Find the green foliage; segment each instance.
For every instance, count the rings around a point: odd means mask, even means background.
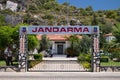
[[[5,60],[0,60],[0,67],[3,67],[1,66],[5,67],[6,65],[6,64]],[[18,62],[17,61],[13,61],[13,66],[17,66],[18,64]]]
[[[100,62],[109,62],[109,56],[104,55],[106,54],[101,54],[103,55],[100,55]]]
[[[33,5],[29,5],[28,11],[33,13],[37,13],[38,10],[37,6]]]
[[[117,16],[117,12],[114,10],[110,10],[106,11],[106,17],[109,18],[116,18]]]
[[[89,69],[91,68],[91,64],[88,62],[83,62],[82,64],[84,68]]]
[[[37,60],[42,60],[43,59],[43,55],[41,54],[34,54],[34,59]]]
[[[71,46],[70,47],[66,49],[68,57],[71,56],[71,57],[78,56],[78,53],[76,49],[75,50],[76,45],[75,45],[79,40],[78,36],[76,35],[72,35],[68,37],[66,35],[65,37],[69,42],[70,40]]]
[[[71,44],[70,48],[67,49],[67,51],[68,53],[73,54],[77,56],[78,56],[78,53],[81,53],[79,52],[84,53],[89,53],[90,51],[91,44],[91,40],[89,36],[83,35],[82,39],[79,39],[77,35],[72,35],[69,37],[67,37],[65,38],[69,40]],[[73,52],[74,53],[72,53],[72,52]]]
[[[107,58],[100,58],[100,62],[109,62],[109,59]]]
[[[28,25],[31,19],[31,15],[28,13],[22,17],[24,17],[24,23],[28,23]]]
[[[42,35],[42,38],[40,42],[40,47],[41,45],[40,51],[49,49],[51,46],[50,42],[46,35]]]
[[[20,26],[26,25],[24,24],[20,24],[18,25],[16,27],[6,26],[0,27],[0,49],[3,49],[8,46],[8,44],[12,46],[14,43],[16,46],[16,51],[19,46],[19,30]],[[28,35],[28,46],[29,50],[33,50],[35,48],[39,46],[39,42],[35,35]]]
[[[14,28],[13,29],[12,36],[11,37],[13,40],[14,44],[16,44],[16,46],[19,42],[19,27],[17,26]]]
[[[77,59],[78,59],[78,61],[82,64],[84,68],[89,69],[90,69],[91,65],[90,66],[91,62],[91,54],[80,53],[80,54]]]
[[[55,2],[57,0],[37,0],[39,3],[44,4],[50,2]]]
[[[55,7],[53,6],[57,6],[56,2],[54,1],[50,1],[44,4],[44,7],[46,10],[50,9],[54,9]]]
[[[41,18],[45,19],[53,19],[55,17],[51,14],[47,14]]]
[[[3,26],[5,27],[0,27],[0,49],[4,49],[7,45],[8,47],[8,43],[10,46],[13,42],[13,39],[11,38],[13,30],[14,29],[8,26]]]
[[[111,57],[114,58],[120,58],[120,52],[113,52],[112,54],[111,52]]]
[[[105,23],[102,27],[101,25],[101,31],[105,34],[112,33],[113,29],[113,24],[110,22],[105,21]]]
[[[5,25],[5,15],[4,17],[1,13],[0,16],[0,27],[4,25]]]
[[[105,45],[107,44],[103,33],[101,33],[100,36],[99,40],[100,44],[99,42],[100,48],[100,49],[103,48],[104,49],[108,49],[109,45]],[[106,46],[107,46],[107,47],[106,48]]]
[[[120,16],[116,17],[116,19],[119,23],[120,21]]]
[[[78,39],[77,35],[72,35],[69,37],[65,36],[66,39],[71,42],[71,47],[73,50],[74,46],[74,43],[79,41],[79,37]]]
[[[91,54],[80,53],[78,57],[78,61],[83,62],[91,62]]]
[[[113,35],[115,36],[117,44],[118,43],[120,43],[120,23],[119,23],[115,24],[115,25],[113,29]]]
[[[88,6],[88,8],[87,6],[85,10],[91,12],[93,11],[92,6]]]
[[[69,3],[68,2],[64,2],[63,5],[65,6],[69,6]]]
[[[97,17],[95,13],[93,14],[93,18],[91,24],[92,25],[98,25]]]
[[[70,25],[75,26],[77,24],[75,20],[70,20]]]
[[[43,60],[29,60],[28,63],[28,67],[31,68],[32,68],[36,65],[42,61]]]
[[[89,36],[85,35],[83,35],[81,40],[75,45],[78,45],[74,48],[78,50],[76,51],[80,51],[82,53],[89,53],[90,51],[91,44],[91,40]]]
[[[111,60],[116,61],[118,61],[119,63],[120,59],[120,52],[118,51],[114,51],[116,52],[112,52],[110,56]]]
[[[105,63],[107,62],[101,62],[100,65],[103,66],[120,66],[120,62],[108,61],[110,62]]]
[[[101,19],[102,22],[100,23],[102,24],[100,28],[100,48],[104,48],[102,47],[107,48],[108,46],[110,45],[106,42],[106,38],[105,35],[113,32],[113,24],[110,22],[106,20],[104,19],[106,18]],[[106,47],[106,46],[107,46],[107,47]]]
[[[9,9],[3,9],[5,10],[1,10],[0,13],[5,14],[9,14],[11,15],[16,14]]]
[[[75,49],[74,49],[70,47],[69,47],[66,49],[67,57],[71,57],[78,56],[78,55]]]
[[[5,66],[6,66],[6,65],[5,61],[1,60],[0,61],[0,67]]]
[[[39,42],[35,35],[28,35],[28,48],[29,50],[33,50],[35,48],[39,46]]]

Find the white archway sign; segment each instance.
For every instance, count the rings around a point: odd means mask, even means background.
[[[93,45],[92,56],[93,54],[92,63],[92,71],[97,71],[98,69],[96,68],[96,64],[95,64],[97,59],[96,58],[96,54],[99,53],[99,26],[22,26],[24,27],[20,27],[20,35],[19,33],[20,37],[20,39],[19,43],[20,41],[19,54],[19,67],[20,69],[24,68],[26,72],[27,70],[27,57],[26,59],[27,55],[27,39],[26,35],[29,34],[91,34],[93,37]]]

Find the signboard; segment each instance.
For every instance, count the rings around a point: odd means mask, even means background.
[[[31,26],[27,27],[21,27],[20,32],[21,35],[23,32],[24,31],[28,31],[25,33],[30,34],[98,34],[99,32],[99,27],[97,26]]]

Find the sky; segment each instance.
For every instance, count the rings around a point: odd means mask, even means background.
[[[93,6],[92,7],[94,11],[101,10],[114,10],[120,8],[120,0],[57,0],[59,4],[60,3],[61,4],[65,2],[69,2],[71,6],[72,5],[73,5],[79,8],[85,8],[89,6]]]

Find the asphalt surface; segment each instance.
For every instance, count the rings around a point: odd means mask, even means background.
[[[1,72],[0,75],[0,80],[120,80],[120,72],[97,72],[99,73],[93,72]]]

